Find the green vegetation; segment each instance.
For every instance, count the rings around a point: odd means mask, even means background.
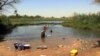
[[[17,15],[19,16],[14,15],[16,16],[12,15],[10,16],[6,16],[4,15],[0,16],[1,21],[5,24],[11,26],[25,25],[33,25],[37,23],[35,22],[48,21],[65,21],[61,24],[63,25],[69,27],[67,26],[81,29],[86,29],[100,31],[100,11],[99,13],[89,14],[75,14],[74,16],[70,17],[63,17],[59,18],[51,17],[43,17],[38,15],[34,16],[29,16],[25,15],[23,16]]]
[[[33,24],[32,25],[37,23],[35,22],[39,23],[37,22],[46,21],[65,21],[66,19],[66,17],[59,18],[49,17],[43,17],[38,15],[34,16],[26,16],[28,15],[20,16],[21,15],[15,16],[14,15],[8,16],[3,15],[0,17],[3,23],[9,25],[29,25]]]
[[[62,23],[63,25],[69,27],[67,26],[72,27],[73,27],[81,29],[86,29],[93,30],[100,31],[100,12],[95,14],[91,14],[85,15],[87,14],[80,14],[82,15],[78,14],[73,15],[75,16],[70,17],[64,22]]]

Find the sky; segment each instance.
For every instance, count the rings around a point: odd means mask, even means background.
[[[95,4],[91,1],[93,0],[21,0],[21,2],[15,5],[16,9],[18,10],[18,14],[23,15],[27,15],[31,16],[40,15],[46,17],[53,17],[51,16],[56,17],[61,17],[65,16],[66,17],[71,16],[75,13],[81,13],[79,14],[83,13],[87,13],[85,14],[92,13],[100,12],[100,5]],[[12,15],[13,15],[13,13],[14,9],[12,9],[11,9],[9,14],[9,12],[5,14]]]

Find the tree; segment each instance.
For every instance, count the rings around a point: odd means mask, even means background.
[[[7,25],[3,23],[1,19],[5,19],[3,18],[6,17],[5,15],[4,17],[0,17],[0,41],[2,41],[3,40],[5,35],[11,32],[12,28],[13,27],[8,24],[10,23],[7,23]],[[0,15],[2,13],[2,9],[3,11],[6,7],[10,7],[14,8],[14,4],[18,3],[20,1],[18,0],[0,0]],[[17,14],[17,11],[16,12]],[[8,20],[8,22],[9,22],[9,21]]]
[[[43,18],[39,15],[36,15],[35,18]]]
[[[18,13],[17,9],[16,11],[15,9],[14,13],[16,16],[17,18],[19,16]]]
[[[13,7],[14,9],[14,6],[12,6],[20,1],[18,0],[0,0],[0,10],[2,10],[7,6]]]
[[[100,3],[100,0],[95,0],[96,3]]]

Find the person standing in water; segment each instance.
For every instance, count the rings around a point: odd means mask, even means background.
[[[42,42],[45,42],[45,37],[46,37],[45,33],[45,29],[42,33],[41,31],[41,36]]]
[[[50,31],[51,35],[53,31],[52,32],[52,28]]]
[[[46,24],[43,28],[44,32],[45,31],[49,28],[48,27]]]

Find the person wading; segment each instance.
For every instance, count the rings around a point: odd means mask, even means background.
[[[41,36],[42,42],[45,42],[45,36],[46,38],[45,31],[45,30],[41,32]]]

